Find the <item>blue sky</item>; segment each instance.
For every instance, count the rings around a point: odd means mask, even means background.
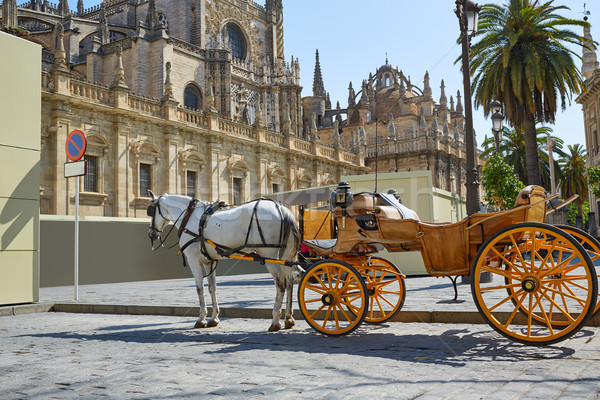
[[[386,53],[391,64],[398,67],[417,85],[421,87],[425,71],[429,71],[434,99],[439,100],[441,79],[445,81],[447,96],[456,95],[457,90],[463,91],[462,75],[459,65],[454,65],[454,60],[460,55],[461,49],[456,43],[459,32],[457,17],[454,13],[455,0],[410,1],[406,0],[379,0],[368,2],[361,0],[284,0],[284,26],[285,54],[288,61],[294,56],[300,60],[302,96],[312,95],[312,86],[315,61],[315,49],[319,50],[322,71],[325,88],[330,94],[333,105],[339,100],[343,108],[347,105],[348,85],[351,80],[355,88],[359,88],[362,81],[372,72],[385,63]],[[566,144],[585,143],[582,110],[573,98],[566,111],[557,113],[554,134],[564,140]],[[600,21],[600,6],[593,0],[555,0],[555,5],[563,4],[572,9],[561,12],[563,16],[581,20],[585,2],[591,14],[589,21],[592,25],[592,36],[600,42]],[[486,134],[491,135],[491,121],[484,118],[482,109],[474,109],[474,123],[479,145]],[[99,0],[83,1],[86,8],[100,3]],[[77,0],[69,0],[70,8],[76,8]],[[504,4],[505,0],[492,0],[491,3]],[[580,66],[582,61],[576,60],[576,65]],[[254,0],[261,4],[264,0]]]

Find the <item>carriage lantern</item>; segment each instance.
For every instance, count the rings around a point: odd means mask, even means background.
[[[344,229],[345,227],[346,208],[352,204],[353,198],[352,194],[349,190],[351,186],[346,182],[343,181],[338,184],[337,189],[333,191],[332,196],[332,202],[336,207],[340,207],[342,210],[342,225]]]

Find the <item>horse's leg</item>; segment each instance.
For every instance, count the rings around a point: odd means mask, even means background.
[[[291,277],[286,276],[285,282],[286,290],[286,301],[285,324],[285,329],[291,329],[295,324],[295,320],[293,317],[293,284],[294,282],[293,277],[293,273]]]
[[[220,312],[216,294],[216,261],[212,261],[210,265],[211,270],[208,276],[208,286],[209,292],[211,296],[212,302],[212,314],[211,318],[208,322],[207,327],[213,327],[217,326],[220,321],[218,317]]]
[[[200,313],[199,317],[194,326],[194,329],[206,327],[207,321],[206,323],[207,310],[206,303],[204,298],[203,275],[203,271],[201,266],[194,262],[191,263],[187,262],[194,277],[196,285],[196,289],[199,299]]]
[[[268,270],[270,271],[273,277],[275,283],[276,289],[276,295],[275,302],[272,313],[273,317],[272,323],[268,330],[270,332],[280,331],[281,327],[280,321],[281,308],[286,287],[285,286],[285,279],[281,272],[281,266],[267,263],[266,265]]]

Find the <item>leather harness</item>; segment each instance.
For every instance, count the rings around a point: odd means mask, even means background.
[[[283,249],[284,223],[282,214],[279,203],[270,199],[258,199],[254,205],[249,225],[243,245],[233,248],[218,244],[214,246],[219,256],[224,257],[228,257],[235,253],[251,256],[254,260],[264,264],[264,258],[254,252],[250,253],[240,251],[245,248],[278,248]],[[185,233],[190,234],[193,238],[180,247],[180,252],[184,259],[184,266],[186,263],[184,250],[191,245],[200,241],[201,247],[201,253],[210,261],[217,261],[207,253],[206,244],[207,240],[204,236],[204,231],[209,218],[212,215],[221,208],[227,205],[222,201],[217,201],[205,208],[199,222],[198,234],[186,228],[190,218],[198,202],[198,199],[192,199],[189,203],[178,232],[179,237]],[[276,205],[281,222],[280,226],[279,239],[277,244],[267,244],[257,215],[258,204],[263,200],[273,201]],[[249,237],[254,222],[261,239],[261,243],[255,244],[248,243]]]

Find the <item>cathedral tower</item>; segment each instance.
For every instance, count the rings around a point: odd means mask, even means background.
[[[3,0],[2,25],[9,27],[18,27],[17,12],[17,7],[16,0]]]

